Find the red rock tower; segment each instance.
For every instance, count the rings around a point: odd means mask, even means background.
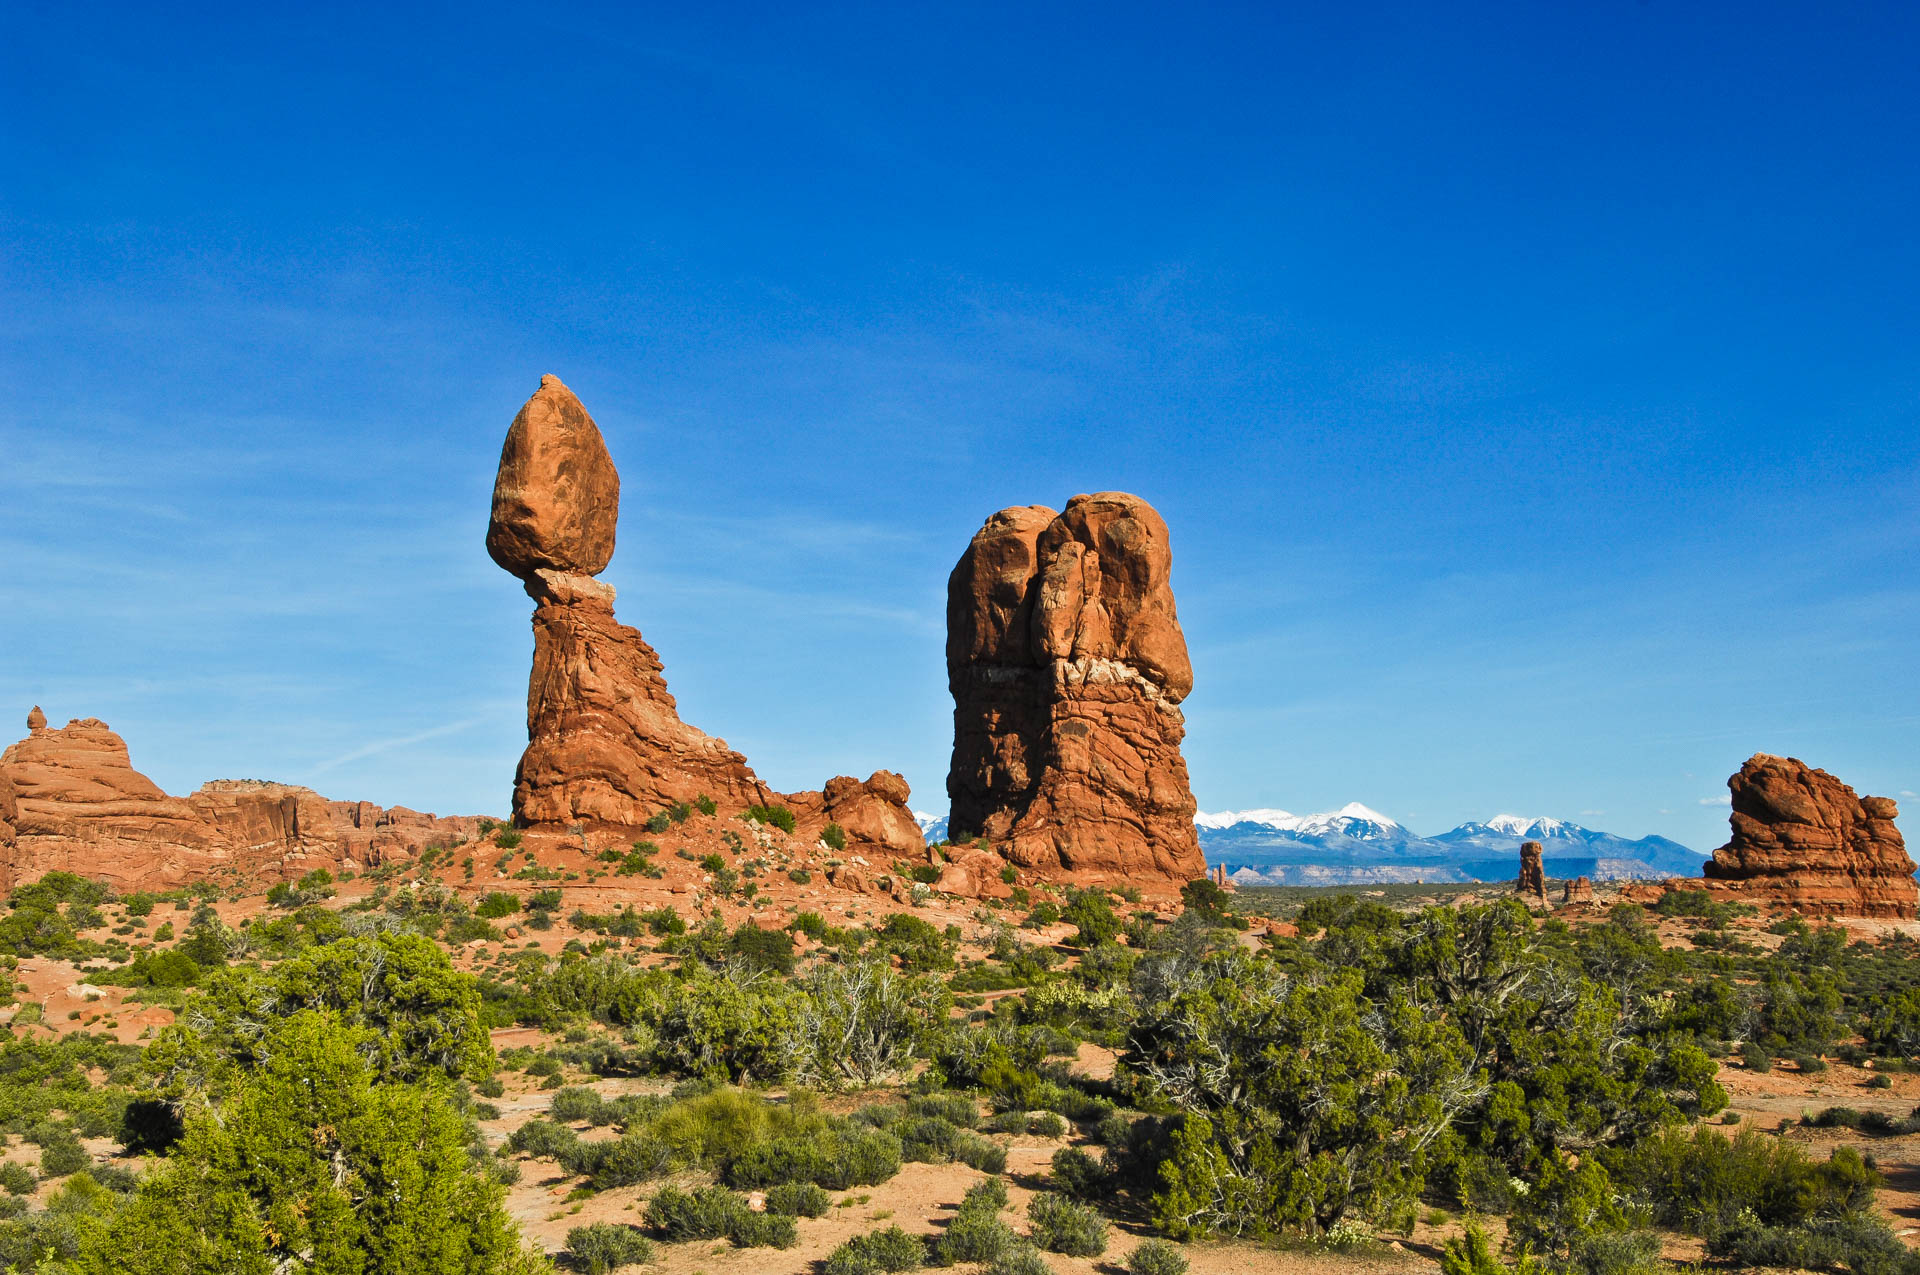
[[[734,809],[769,801],[773,795],[736,751],[680,720],[658,656],[637,631],[614,620],[614,589],[593,578],[613,556],[620,481],[599,430],[576,396],[550,374],[513,420],[503,447],[486,542],[494,562],[521,579],[536,604],[533,620],[535,647],[528,694],[528,744],[517,770],[512,811],[520,824],[643,823],[665,805],[704,794]]]
[[[1181,751],[1185,723],[1179,705],[1192,688],[1192,669],[1174,605],[1168,528],[1152,506],[1130,494],[1076,495],[1061,514],[1042,506],[1008,508],[988,518],[949,577],[947,654],[950,688],[955,700],[955,740],[948,780],[951,837],[958,841],[984,836],[1023,867],[1090,879],[1154,878],[1187,881],[1207,875],[1193,822],[1195,805]]]

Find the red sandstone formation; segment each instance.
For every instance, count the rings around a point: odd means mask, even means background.
[[[430,844],[448,844],[478,834],[477,818],[440,819],[399,808],[387,811],[367,803],[329,802],[304,788],[244,781],[215,781],[186,799],[172,797],[132,767],[125,741],[97,719],[74,720],[62,729],[48,729],[38,708],[29,716],[29,736],[0,753],[0,793],[14,792],[13,847],[0,863],[0,890],[61,869],[104,881],[119,891],[167,889],[192,881],[232,875],[247,879],[290,879],[316,867],[359,869],[395,856],[411,857]]]
[[[1795,759],[1756,754],[1730,780],[1732,837],[1703,868],[1714,887],[1815,915],[1913,919],[1920,910],[1920,893],[1914,881],[1915,866],[1894,823],[1898,810],[1893,799],[1859,796],[1838,778]]]
[[[4,771],[0,771],[0,850],[11,850],[16,842],[15,824],[17,813],[17,805],[14,787]]]
[[[529,743],[517,770],[513,800],[514,818],[523,825],[589,823],[639,826],[665,806],[704,795],[733,810],[770,801],[773,796],[737,752],[682,721],[664,680],[661,661],[637,630],[616,622],[612,587],[591,579],[612,557],[619,492],[618,477],[599,431],[579,400],[556,378],[548,375],[509,428],[496,485],[486,544],[495,562],[522,579],[537,605],[533,618],[535,650],[528,695]]]
[[[796,832],[808,838],[820,838],[829,823],[838,824],[847,839],[847,853],[878,857],[882,863],[903,857],[919,863],[926,858],[925,840],[907,804],[911,791],[903,776],[882,769],[863,782],[846,775],[829,780],[823,790],[789,794],[782,799],[796,816]]]
[[[1520,871],[1515,887],[1516,892],[1526,898],[1530,904],[1536,902],[1542,906],[1547,904],[1543,859],[1543,845],[1537,841],[1529,840],[1523,842],[1520,848]]]
[[[1583,876],[1565,882],[1563,893],[1563,906],[1582,905],[1591,904],[1594,900],[1593,884],[1589,878]]]
[[[1075,496],[1061,515],[1040,506],[1007,509],[989,518],[949,577],[948,667],[955,708],[955,744],[948,782],[954,841],[986,836],[1016,862],[1032,869],[1090,879],[1192,880],[1207,871],[1192,821],[1195,806],[1179,746],[1185,731],[1179,704],[1191,689],[1192,673],[1171,590],[1169,537],[1165,523],[1147,503],[1123,492]]]

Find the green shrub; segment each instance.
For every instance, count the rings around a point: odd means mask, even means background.
[[[1189,1268],[1189,1260],[1177,1246],[1164,1240],[1150,1238],[1138,1244],[1128,1257],[1126,1268],[1131,1275],[1185,1275]]]
[[[1017,1236],[998,1214],[1007,1204],[1006,1182],[996,1177],[977,1183],[967,1191],[954,1217],[943,1232],[931,1243],[928,1260],[931,1265],[946,1266],[967,1262],[990,1262],[998,1259],[1018,1244]]]
[[[629,1130],[617,1140],[579,1144],[600,1149],[589,1172],[595,1188],[606,1189],[653,1180],[668,1172],[675,1166],[676,1156],[672,1147],[648,1129]]]
[[[1030,928],[1042,928],[1057,923],[1061,918],[1061,911],[1052,901],[1043,900],[1033,906],[1025,919],[1024,924]]]
[[[602,1222],[570,1229],[566,1237],[566,1251],[573,1265],[593,1275],[606,1275],[624,1266],[644,1264],[652,1261],[653,1243],[635,1227],[622,1224]]]
[[[606,1106],[604,1100],[592,1090],[578,1087],[566,1087],[554,1092],[549,1104],[549,1115],[551,1119],[563,1123],[587,1122],[597,1126],[609,1122],[601,1118]]]
[[[792,883],[803,885],[809,884],[812,879],[812,874],[807,868],[793,868],[788,870],[787,874]]]
[[[983,1173],[997,1175],[1005,1172],[1009,1154],[1005,1147],[991,1140],[968,1131],[961,1130],[952,1154],[955,1159]]]
[[[673,1186],[665,1186],[655,1195],[647,1207],[647,1221],[661,1237],[671,1242],[718,1239],[729,1235],[741,1216],[751,1213],[743,1196],[720,1187],[707,1187],[688,1192]]]
[[[1763,1074],[1771,1071],[1773,1059],[1770,1052],[1754,1041],[1747,1041],[1741,1046],[1740,1053],[1743,1064],[1751,1071]]]
[[[829,822],[823,831],[820,840],[831,849],[837,852],[844,852],[847,846],[847,838],[844,829],[836,822]]]
[[[92,1163],[91,1158],[77,1138],[69,1131],[64,1131],[64,1136],[51,1139],[43,1144],[40,1159],[40,1171],[43,1177],[50,1178],[64,1177],[86,1168]]]
[[[1867,1088],[1874,1089],[1886,1089],[1891,1087],[1892,1081],[1890,1077],[1884,1074],[1875,1074],[1865,1083]]]
[[[766,1191],[766,1207],[769,1212],[791,1216],[813,1218],[823,1216],[831,1206],[832,1201],[828,1192],[812,1182],[777,1184]]]
[[[1801,1074],[1815,1074],[1824,1072],[1827,1068],[1825,1061],[1816,1055],[1806,1054],[1796,1054],[1791,1058],[1797,1069]]]
[[[1083,948],[1090,948],[1113,942],[1120,932],[1120,922],[1105,891],[1097,889],[1075,889],[1070,891],[1062,918],[1076,925],[1076,933],[1070,941],[1073,945]]]
[[[704,794],[699,794],[693,800],[693,807],[704,816],[713,816],[717,810],[717,803],[712,799]]]
[[[569,1128],[545,1119],[535,1118],[518,1127],[508,1138],[505,1145],[510,1152],[524,1154],[537,1158],[557,1158],[578,1143],[578,1136]]]
[[[967,1095],[952,1093],[916,1095],[908,1101],[907,1110],[910,1115],[940,1118],[959,1128],[975,1128],[979,1123],[979,1114],[975,1101]]]
[[[33,1173],[25,1166],[16,1162],[7,1162],[0,1165],[0,1186],[9,1194],[19,1196],[31,1194],[37,1184]]]
[[[793,1216],[767,1212],[757,1212],[744,1208],[733,1217],[727,1236],[737,1246],[743,1248],[766,1247],[785,1249],[793,1247],[798,1241],[797,1222]]]
[[[1040,1194],[1029,1203],[1028,1213],[1032,1239],[1039,1248],[1069,1256],[1096,1256],[1104,1252],[1107,1244],[1107,1224],[1098,1211],[1055,1194]]]
[[[825,1261],[822,1275],[876,1275],[909,1271],[921,1266],[926,1256],[926,1245],[896,1225],[854,1237],[836,1248]]]
[[[1051,1269],[1039,1252],[1030,1244],[1016,1243],[1006,1247],[986,1265],[986,1275],[1052,1275]]]
[[[502,918],[520,910],[521,904],[517,896],[510,893],[496,891],[488,894],[477,904],[474,910],[475,915],[489,919]]]
[[[495,844],[503,849],[511,850],[520,847],[523,841],[523,835],[519,830],[504,829],[495,833],[494,840]]]
[[[1067,1127],[1065,1120],[1059,1115],[1050,1111],[1038,1113],[1024,1120],[1026,1131],[1031,1135],[1049,1138],[1059,1138],[1065,1134]]]
[[[667,832],[672,822],[670,815],[664,810],[653,815],[645,822],[644,827],[647,832],[654,834]]]
[[[1510,1269],[1495,1257],[1485,1230],[1476,1222],[1468,1220],[1464,1235],[1447,1241],[1441,1259],[1441,1275],[1547,1275],[1547,1268],[1524,1252],[1514,1267]],[[1184,1272],[1186,1264],[1182,1258],[1179,1270]]]
[[[780,805],[756,805],[748,808],[744,813],[746,818],[775,827],[790,835],[795,829],[795,818],[790,809]]]
[[[1092,1156],[1080,1148],[1068,1147],[1056,1151],[1051,1160],[1052,1187],[1070,1198],[1083,1201],[1097,1200],[1107,1194],[1109,1187],[1106,1173]]]

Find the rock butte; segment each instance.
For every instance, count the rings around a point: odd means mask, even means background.
[[[485,542],[495,562],[521,579],[533,601],[534,654],[528,692],[528,745],[517,768],[513,797],[514,820],[526,827],[607,825],[637,829],[665,807],[705,795],[730,812],[778,802],[794,812],[797,832],[818,836],[830,821],[844,829],[851,849],[925,859],[925,845],[907,805],[908,786],[900,776],[881,770],[865,781],[838,776],[819,791],[780,795],[758,778],[742,755],[681,719],[665,678],[661,659],[639,632],[614,618],[615,590],[593,578],[612,559],[620,482],[602,435],[583,405],[559,379],[548,375],[508,428]]]
[[[1816,915],[1914,919],[1920,910],[1920,889],[1914,881],[1915,866],[1894,823],[1898,810],[1892,798],[1859,796],[1837,777],[1795,759],[1756,753],[1730,779],[1732,837],[1703,868],[1710,887]]]
[[[0,817],[12,798],[11,839],[0,830],[0,845],[11,845],[0,865],[0,889],[8,889],[57,869],[104,880],[118,890],[167,889],[190,881],[226,877],[248,881],[292,879],[316,867],[359,869],[478,833],[478,818],[440,818],[399,807],[384,809],[365,802],[330,802],[306,788],[253,781],[214,781],[186,798],[170,796],[132,766],[126,743],[103,722],[89,717],[52,730],[37,707],[28,719],[29,735],[0,753]]]
[[[1167,525],[1147,502],[1124,492],[1074,496],[1061,514],[1041,505],[1005,509],[990,517],[969,544],[949,578],[947,657],[950,689],[955,701],[955,737],[948,782],[954,842],[984,838],[1016,863],[1046,874],[1084,880],[1191,880],[1206,873],[1192,818],[1196,809],[1180,747],[1185,725],[1179,705],[1192,688],[1192,672],[1170,585],[1171,558]]]
[[[1546,887],[1543,863],[1543,845],[1539,841],[1525,840],[1519,849],[1520,865],[1519,874],[1515,887],[1516,892],[1524,897],[1530,904],[1547,905]]]

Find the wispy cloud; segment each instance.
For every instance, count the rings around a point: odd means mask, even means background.
[[[466,730],[490,720],[486,717],[476,717],[446,724],[409,735],[374,742],[318,764],[312,768],[311,774],[320,774],[361,759]]]
[[[1723,794],[1716,796],[1711,796],[1699,798],[1697,804],[1704,807],[1723,806],[1730,806],[1730,794]]]

